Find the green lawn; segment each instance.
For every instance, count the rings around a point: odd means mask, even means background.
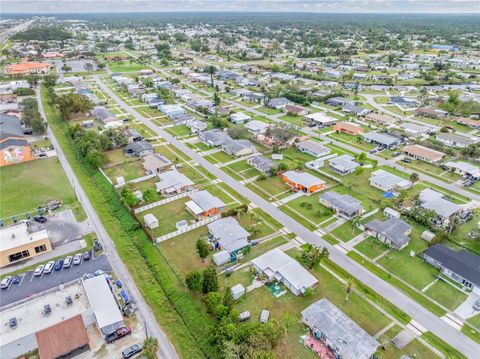
[[[363,254],[372,259],[376,258],[377,257],[386,251],[390,249],[387,245],[376,239],[372,237],[368,237],[360,243],[354,246],[355,250],[356,249]]]
[[[338,238],[346,243],[361,233],[363,232],[355,226],[353,225],[351,221],[348,221],[336,228],[331,232],[329,233]]]
[[[272,176],[262,180],[258,180],[252,183],[247,184],[247,188],[248,187],[252,189],[258,193],[260,189],[263,197],[275,196],[290,189],[284,182],[283,182],[279,176]]]
[[[222,151],[220,151],[215,153],[204,157],[207,160],[212,163],[223,163],[231,161],[235,159],[236,158]]]
[[[333,212],[321,204],[319,202],[319,193],[308,196],[302,196],[291,201],[285,204],[282,208],[287,207],[294,210],[299,213],[305,218],[317,224],[318,224],[333,216]]]
[[[134,62],[130,63],[129,61],[126,61],[122,62],[113,62],[107,63],[108,68],[113,72],[136,72],[141,70],[146,67],[136,62]]]
[[[179,126],[175,126],[167,128],[166,131],[175,136],[184,136],[190,134],[190,130],[187,126],[183,125],[177,125]]]
[[[116,184],[116,178],[120,176],[124,177],[125,181],[127,181],[144,176],[145,172],[142,165],[142,161],[138,158],[134,157],[131,158],[124,156],[121,150],[114,150],[106,153],[110,161],[103,169],[109,178]]]
[[[439,303],[451,310],[455,309],[466,300],[467,294],[464,293],[457,288],[441,280],[439,280],[424,292],[428,295],[428,296],[435,300]]]
[[[31,211],[41,205],[45,205],[48,201],[56,199],[60,200],[65,204],[72,204],[75,200],[74,193],[60,163],[56,157],[38,160],[2,167],[0,174],[0,195],[2,203],[0,207],[0,217],[3,218]]]

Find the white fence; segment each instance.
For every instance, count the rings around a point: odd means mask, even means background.
[[[193,192],[197,191],[197,189],[191,189],[193,190],[188,191],[157,201],[138,208],[134,210],[134,213],[137,214],[155,207],[168,203],[187,196]]]
[[[182,234],[190,231],[215,221],[221,218],[221,215],[214,215],[216,216],[209,217],[199,221],[191,225],[187,226],[184,227],[175,231],[162,236],[155,239],[155,243],[157,244],[161,242]]]
[[[142,182],[150,179],[155,177],[156,176],[155,172],[154,174],[152,174],[141,177],[128,181],[124,183],[114,185],[115,188],[117,189],[122,187],[128,184],[132,184]]]

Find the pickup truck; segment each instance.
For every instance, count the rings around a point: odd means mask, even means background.
[[[110,344],[123,337],[127,335],[131,334],[131,329],[128,327],[122,327],[109,334],[105,337],[105,341]]]

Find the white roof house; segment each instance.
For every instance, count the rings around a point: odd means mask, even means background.
[[[309,114],[304,116],[304,118],[307,122],[314,123],[322,127],[326,127],[331,125],[339,121],[335,118],[324,114],[320,112],[316,112],[318,113]]]
[[[239,113],[234,113],[230,115],[230,121],[233,123],[238,124],[242,124],[252,119],[251,116],[248,115],[242,112],[237,112]]]
[[[151,213],[147,213],[144,217],[144,222],[147,227],[151,229],[153,229],[158,228],[159,224],[158,219]]]
[[[444,198],[444,194],[428,188],[426,188],[419,193],[419,198],[421,202],[421,207],[427,210],[432,210],[439,216],[448,219],[454,214],[459,212],[463,207]]]
[[[98,329],[105,335],[106,335],[123,326],[123,318],[112,292],[109,287],[105,277],[101,275],[83,281],[84,288],[90,305],[94,313]]]
[[[306,289],[314,286],[319,281],[294,259],[279,249],[276,248],[268,252],[267,252],[251,261],[254,268],[260,273],[265,275],[270,280],[276,280],[282,283],[296,295],[299,295],[304,293]]]
[[[213,254],[212,258],[214,262],[217,266],[220,266],[226,263],[230,262],[231,258],[229,253],[225,250],[222,250],[218,252],[214,254]]]
[[[179,193],[194,185],[194,183],[187,177],[183,174],[175,170],[164,172],[158,174],[160,181],[155,184],[158,192],[169,194]]]
[[[256,120],[252,120],[245,124],[245,127],[249,132],[257,134],[264,134],[267,130],[269,126],[270,125],[266,123],[261,121]]]
[[[383,170],[378,170],[371,173],[370,182],[371,185],[384,191],[401,190],[409,188],[413,185],[411,182],[391,173],[387,172]]]
[[[480,176],[480,168],[471,164],[466,162],[460,161],[454,162],[450,161],[444,164],[450,168],[454,168],[456,172],[462,174],[462,175],[467,174],[468,174],[474,177],[479,178]]]

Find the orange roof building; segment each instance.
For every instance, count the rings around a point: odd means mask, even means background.
[[[340,132],[352,135],[358,135],[363,133],[363,129],[362,127],[351,122],[342,122],[338,123],[333,126],[333,130],[337,132]]]
[[[64,54],[57,52],[48,52],[43,54],[42,53],[42,57],[46,59],[64,58]]]
[[[22,63],[13,64],[9,65],[4,68],[4,73],[8,75],[18,75],[39,74],[44,74],[49,72],[52,66],[52,65],[47,63],[33,62],[20,62]]]
[[[16,117],[3,114],[0,114],[0,167],[30,161],[35,159],[32,153],[31,148],[21,129],[21,120]]]
[[[436,163],[440,161],[446,154],[433,149],[428,148],[424,146],[415,144],[415,145],[404,146],[403,153],[415,159],[418,159],[427,162],[432,163]]]

